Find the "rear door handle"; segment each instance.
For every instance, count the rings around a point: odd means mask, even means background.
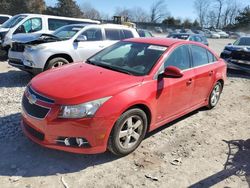
[[[212,76],[214,72],[215,71],[209,71],[209,76]]]
[[[191,85],[192,83],[192,79],[189,79],[186,83],[187,85]]]

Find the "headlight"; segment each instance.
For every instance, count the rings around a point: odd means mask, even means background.
[[[59,117],[60,118],[79,118],[90,117],[94,116],[95,112],[100,108],[100,106],[109,99],[112,97],[106,97],[104,98],[103,98],[92,101],[77,105],[67,106],[62,106],[60,110]]]
[[[227,54],[231,54],[232,52],[226,49],[225,50],[224,48],[223,53]]]
[[[43,49],[47,47],[43,45],[28,45],[24,48],[26,48],[26,50],[30,51]]]

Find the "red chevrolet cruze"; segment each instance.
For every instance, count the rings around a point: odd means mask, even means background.
[[[218,102],[226,77],[226,64],[206,46],[198,43],[173,39],[137,38],[119,42],[112,46],[107,48],[88,59],[85,63],[75,63],[45,72],[33,78],[27,87],[22,100],[22,127],[25,134],[35,142],[46,147],[72,152],[90,154],[104,152],[108,149],[116,155],[127,155],[136,149],[143,139],[146,133],[155,129],[179,117],[203,106],[213,108]]]

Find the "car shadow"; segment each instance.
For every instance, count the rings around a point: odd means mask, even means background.
[[[225,164],[223,169],[220,171],[210,176],[205,178],[194,184],[189,186],[189,188],[197,188],[201,187],[205,188],[212,187],[218,183],[234,175],[240,177],[244,176],[250,188],[250,139],[246,140],[233,140],[227,141],[223,140],[224,142],[228,144],[229,151],[227,152],[228,156]]]
[[[89,167],[92,167],[118,159],[117,157],[108,152],[101,154],[86,155],[70,153],[45,148],[38,145],[29,140],[26,136],[23,135],[20,127],[20,123],[21,117],[20,113],[16,113],[5,117],[0,117],[0,146],[1,150],[0,161],[0,176],[17,176],[26,177],[45,176],[77,172],[85,169]]]
[[[227,72],[227,76],[230,77],[237,78],[241,78],[250,79],[250,73],[248,73],[243,71],[231,69],[228,69]]]
[[[23,87],[27,85],[32,78],[32,75],[23,71],[15,70],[11,70],[7,72],[4,72],[0,73],[0,87]]]

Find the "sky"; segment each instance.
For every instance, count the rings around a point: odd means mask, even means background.
[[[113,16],[114,13],[117,7],[123,7],[127,8],[140,7],[148,11],[150,8],[153,2],[158,0],[76,0],[79,6],[80,5],[81,6],[84,2],[88,2],[89,3],[95,8],[99,11],[102,12],[109,14],[109,16]],[[167,8],[167,9],[171,16],[178,17],[182,19],[188,18],[193,20],[197,18],[193,5],[195,0],[166,0]],[[52,6],[58,1],[55,0],[45,0],[46,4]],[[240,2],[244,5],[250,5],[250,0],[237,0]]]

